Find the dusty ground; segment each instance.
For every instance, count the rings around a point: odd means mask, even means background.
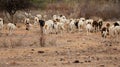
[[[39,44],[39,28],[35,30],[27,31],[24,30],[24,28],[21,28],[17,30],[11,36],[7,36],[6,31],[1,31],[3,32],[0,38],[1,45],[0,46],[0,67],[120,67],[120,46],[119,42],[114,42],[108,38],[109,39],[104,40],[101,38],[100,33],[92,33],[88,35],[87,36],[85,32],[67,33],[59,34],[51,34],[45,35],[46,41],[45,47],[41,47]]]

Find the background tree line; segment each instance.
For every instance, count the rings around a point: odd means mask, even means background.
[[[51,10],[52,13],[62,13],[68,16],[74,17],[78,18],[76,17],[84,17],[88,18],[86,17],[91,17],[95,16],[104,18],[105,19],[119,19],[120,17],[120,13],[119,15],[120,11],[120,6],[119,8],[120,4],[120,0],[33,0],[34,5],[38,6],[41,10],[41,8],[48,11]]]
[[[17,9],[16,8],[16,7],[13,7],[16,13],[16,10],[22,10],[20,9],[25,10],[27,10],[25,9],[29,7],[32,8],[36,8],[33,10],[37,10],[35,9],[40,10],[46,12],[48,14],[52,14],[50,15],[57,14],[63,14],[69,17],[73,17],[77,18],[81,17],[85,17],[87,18],[96,16],[97,17],[101,17],[105,19],[119,19],[120,17],[120,6],[119,8],[120,4],[120,0],[25,0],[26,1],[22,0],[0,0],[0,10],[4,10],[3,9],[5,5],[5,3],[9,2],[10,1],[16,1],[17,4],[15,5],[13,5],[10,7],[18,5],[17,6]],[[8,13],[12,15],[12,12],[15,13],[12,11],[8,11]],[[31,4],[32,6],[29,5]],[[29,3],[27,2],[29,1]],[[8,10],[10,10],[9,8]]]

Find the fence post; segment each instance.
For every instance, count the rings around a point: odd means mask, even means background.
[[[40,26],[40,46],[43,47],[45,46],[45,39],[43,29],[45,22],[44,20],[39,20]]]

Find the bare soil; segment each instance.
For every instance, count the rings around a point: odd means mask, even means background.
[[[88,35],[87,36],[85,31],[83,32],[67,33],[65,32],[61,34],[49,34],[45,35],[45,47],[41,47],[39,44],[39,28],[33,29],[29,31],[23,30],[26,28],[22,27],[18,29],[13,33],[14,34],[8,36],[6,30],[2,31],[0,39],[1,44],[0,47],[0,67],[120,67],[120,45],[119,41],[115,42],[112,40],[109,39],[111,38],[104,39],[101,37],[100,32],[96,33],[91,33]]]

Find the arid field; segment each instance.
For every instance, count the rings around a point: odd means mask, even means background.
[[[0,0],[0,67],[120,67],[120,0]]]
[[[91,33],[88,35],[87,36],[85,31],[81,32],[69,33],[65,32],[57,34],[46,34],[45,37],[45,46],[43,47],[42,48],[39,44],[39,35],[40,35],[39,31],[40,31],[38,26],[36,30],[33,28],[29,31],[24,30],[24,26],[16,29],[12,35],[8,36],[6,30],[3,30],[0,37],[0,67],[120,67],[120,41],[114,41],[114,39],[110,39],[108,36],[106,39],[101,38],[100,32],[96,33]]]

